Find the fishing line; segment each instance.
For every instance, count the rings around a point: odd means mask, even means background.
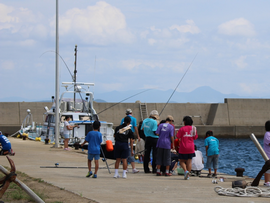
[[[145,90],[136,94],[125,99],[107,108],[96,114],[100,114],[105,111],[112,107],[121,103],[126,100],[131,98],[135,96],[150,90],[152,89],[148,89],[146,90]]]
[[[39,56],[42,57],[45,53],[50,52],[56,53],[60,58],[61,58],[69,72],[73,80],[73,76],[71,72],[66,63],[60,54],[54,51],[47,51],[43,53]]]
[[[182,77],[178,84],[169,98],[167,102],[164,106],[159,115],[160,116],[168,103],[172,97],[178,87],[182,81],[186,74],[190,68],[192,64],[196,58],[196,56],[199,54],[197,53],[193,59],[191,63],[186,71]]]

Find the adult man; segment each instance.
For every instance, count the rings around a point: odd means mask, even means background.
[[[140,141],[140,137],[138,131],[136,118],[132,116],[132,111],[131,109],[127,109],[126,112],[126,116],[129,116],[131,119],[131,124],[130,122],[131,126],[132,124],[131,129],[133,133],[135,138],[137,137],[138,139],[138,141]],[[130,148],[129,151],[129,157],[127,158],[127,162],[131,164],[132,168],[132,172],[134,173],[138,173],[140,171],[136,169],[135,165],[135,161],[134,156],[131,156],[131,150],[133,150],[133,148]],[[121,121],[121,126],[124,122],[124,117]]]
[[[157,143],[159,137],[155,133],[158,127],[156,119],[157,120],[159,119],[159,115],[157,110],[154,110],[150,112],[150,114],[149,118],[146,118],[143,122],[141,129],[143,129],[146,138],[145,145],[145,150],[144,163],[143,161],[144,167],[144,172],[147,173],[151,173],[150,168],[149,170],[150,155],[152,149],[152,158],[153,156],[152,163],[152,172],[155,173],[156,173],[156,155],[157,151],[156,147]]]

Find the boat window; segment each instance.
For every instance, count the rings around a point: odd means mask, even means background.
[[[88,116],[79,116],[79,120],[84,120],[82,121],[90,120],[90,117]]]
[[[46,116],[45,122],[55,123],[53,122],[55,122],[55,118],[54,115],[50,115]]]
[[[62,115],[60,119],[62,123],[63,122],[65,121],[65,117],[68,116],[72,117],[71,118],[70,122],[71,121],[73,121],[73,116],[71,115],[63,115],[63,117]]]

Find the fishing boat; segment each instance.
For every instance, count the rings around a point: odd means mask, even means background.
[[[61,107],[58,110],[60,117],[60,136],[59,143],[63,145],[63,138],[62,138],[64,126],[65,117],[70,116],[71,118],[70,125],[77,125],[80,127],[73,128],[70,137],[69,145],[80,144],[84,142],[86,136],[89,131],[94,130],[92,125],[95,120],[99,120],[98,116],[93,106],[94,97],[92,92],[90,91],[90,87],[95,85],[93,83],[75,82],[64,82],[61,84],[65,87],[65,91],[61,95],[59,102]],[[55,112],[57,112],[55,105],[54,101],[51,108],[45,107],[44,120],[41,136],[43,140],[49,139],[49,142],[54,142],[55,136]],[[102,145],[105,145],[107,140],[111,140],[114,145],[114,136],[113,123],[108,122],[104,121],[100,121],[101,124],[100,131],[102,135]],[[74,95],[74,98],[66,98],[65,95],[70,95],[70,94]],[[76,95],[79,95],[79,99],[76,99]]]

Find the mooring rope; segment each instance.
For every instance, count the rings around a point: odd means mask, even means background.
[[[265,197],[270,198],[270,188],[262,188],[249,186],[244,189],[236,187],[237,188],[224,188],[220,186],[218,186],[214,188],[215,192],[219,194],[220,195],[228,196],[245,197]]]

